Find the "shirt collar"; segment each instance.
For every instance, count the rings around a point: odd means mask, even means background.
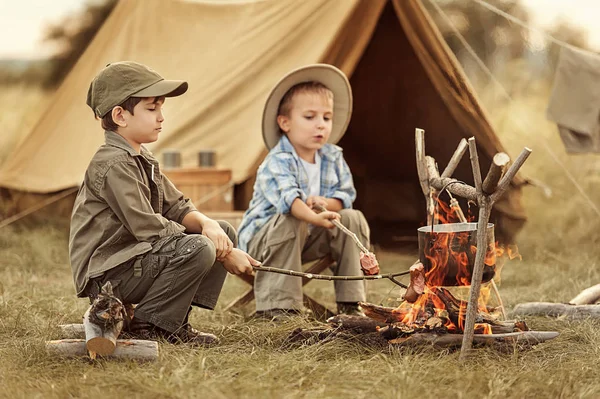
[[[322,148],[317,151],[320,157],[332,161],[336,159],[342,151],[342,148],[338,146],[333,144],[327,143]],[[299,158],[293,146],[286,135],[282,135],[277,145],[273,149],[273,153],[285,152],[293,154],[294,157],[299,159]]]
[[[153,158],[152,153],[146,149],[142,144],[140,147],[140,153],[137,153],[131,146],[124,137],[113,131],[105,130],[105,144],[111,146],[116,147],[124,150],[132,156],[137,156],[142,155],[147,158]]]

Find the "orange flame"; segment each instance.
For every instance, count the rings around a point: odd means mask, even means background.
[[[424,254],[429,264],[425,272],[426,290],[414,303],[403,302],[394,312],[400,315],[402,323],[409,326],[419,327],[428,326],[427,321],[433,317],[441,319],[446,332],[463,333],[466,318],[467,302],[453,298],[449,291],[441,288],[448,281],[450,269],[455,273],[456,283],[451,285],[469,286],[471,282],[472,270],[477,250],[476,246],[471,244],[472,232],[457,232],[455,233],[430,233],[432,237]],[[521,258],[517,247],[513,245],[502,247],[496,243],[491,242],[487,247],[484,262],[487,267],[494,269],[498,272],[497,261],[507,255],[509,259]],[[460,221],[455,209],[438,199],[438,206],[434,218],[438,223],[455,223]],[[477,305],[479,313],[489,313],[487,307],[487,301],[489,297],[489,289],[483,288]],[[475,333],[482,334],[492,334],[492,325],[485,323],[475,323]],[[452,306],[452,310],[455,314],[451,315],[446,303],[439,295],[449,296],[456,301]],[[469,215],[469,220],[473,220],[473,216]]]

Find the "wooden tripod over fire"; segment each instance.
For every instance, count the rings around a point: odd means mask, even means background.
[[[470,288],[460,359],[464,360],[472,348],[477,308],[483,274],[487,240],[487,227],[491,211],[494,204],[505,192],[514,177],[531,153],[531,149],[526,147],[506,172],[506,168],[511,159],[504,153],[498,153],[494,156],[486,178],[482,181],[480,166],[474,137],[469,138],[468,142],[462,139],[445,169],[440,175],[435,159],[425,154],[425,134],[424,130],[417,128],[415,133],[416,155],[417,168],[420,184],[426,199],[427,209],[427,222],[429,226],[433,221],[435,206],[434,198],[439,191],[447,190],[453,194],[474,202],[478,205],[479,209],[477,232],[477,248]],[[467,149],[468,145],[475,186],[473,187],[451,177]]]

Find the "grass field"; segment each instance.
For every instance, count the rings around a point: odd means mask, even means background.
[[[87,306],[85,300],[75,298],[67,254],[67,224],[37,218],[0,229],[0,397],[13,398],[118,397],[287,398],[341,397],[362,398],[382,397],[389,398],[434,397],[463,398],[600,398],[600,373],[594,363],[600,355],[600,323],[590,320],[574,322],[562,319],[526,318],[531,329],[560,331],[558,338],[524,351],[517,349],[501,352],[491,349],[478,350],[473,358],[463,364],[458,363],[458,353],[430,348],[386,349],[365,347],[358,342],[331,342],[324,345],[289,348],[284,345],[285,338],[295,327],[311,325],[312,321],[300,319],[280,325],[252,320],[222,311],[222,307],[247,288],[237,278],[228,277],[218,308],[213,312],[194,310],[191,324],[221,336],[223,345],[210,349],[190,350],[185,347],[161,344],[159,361],[152,364],[112,361],[89,362],[82,359],[67,360],[50,357],[44,352],[44,340],[58,338],[58,324],[78,322]],[[560,161],[595,204],[600,196],[597,182],[600,168],[598,156],[569,157],[565,154],[553,126],[543,119],[547,86],[534,86],[515,98],[515,103],[509,105],[491,89],[482,97],[488,108],[491,118],[513,158],[525,145],[535,150],[522,171],[552,189],[552,196],[548,198],[541,188],[524,188],[524,202],[530,220],[517,240],[524,260],[507,262],[503,269],[500,290],[506,305],[511,308],[519,302],[538,301],[566,302],[583,289],[599,282],[600,218],[565,174]],[[416,247],[397,252],[375,248],[384,272],[404,270],[416,256]],[[402,292],[386,281],[369,283],[369,302],[393,305]],[[330,282],[316,281],[309,285],[311,294],[333,307]],[[7,121],[11,103],[3,95],[1,119]],[[33,101],[43,101],[41,94],[32,93]],[[14,111],[12,118],[26,118]],[[19,123],[8,121],[15,128]]]

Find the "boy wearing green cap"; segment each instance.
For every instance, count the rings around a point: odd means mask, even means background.
[[[174,343],[181,342],[204,345],[217,343],[218,339],[213,334],[201,333],[191,327],[187,321],[191,305],[214,309],[227,272],[235,274],[252,273],[252,266],[260,263],[236,247],[236,232],[227,222],[213,220],[200,213],[194,206],[160,171],[159,163],[143,145],[157,140],[164,120],[162,109],[166,97],[179,96],[187,91],[188,82],[163,79],[158,73],[139,63],[127,61],[109,64],[94,79],[89,87],[87,101],[105,130],[105,144],[98,149],[87,169],[73,208],[69,245],[71,265],[78,296],[94,297],[105,282],[111,281],[116,293],[124,303],[138,304],[128,330],[132,335],[144,338],[162,337]]]

